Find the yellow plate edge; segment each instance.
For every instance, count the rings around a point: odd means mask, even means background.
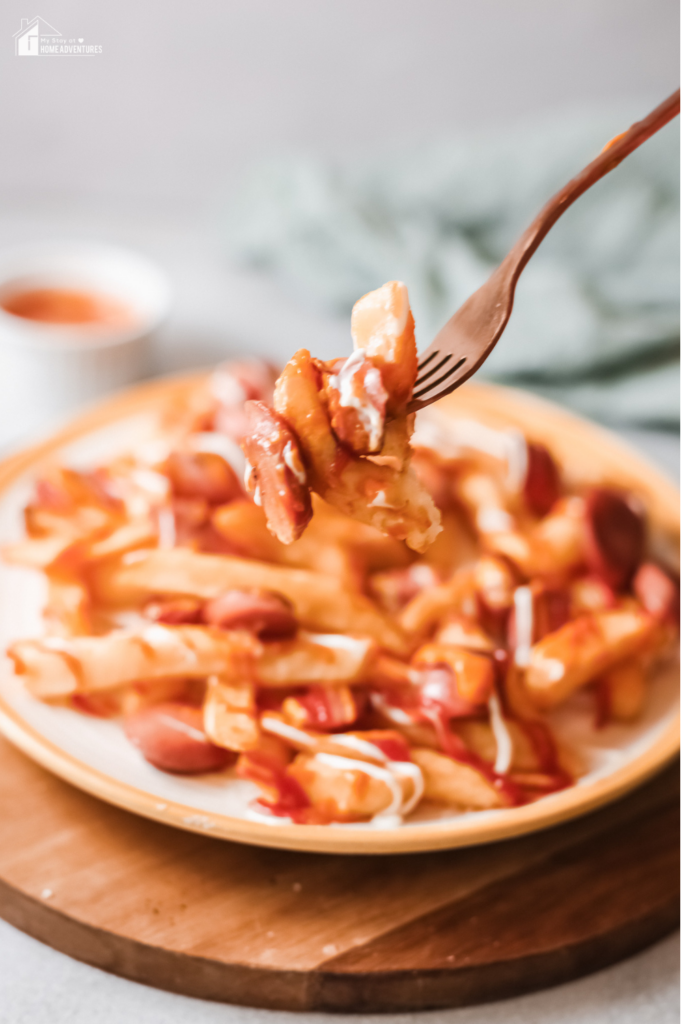
[[[47,770],[75,786],[118,807],[170,826],[218,838],[262,846],[313,852],[356,854],[417,852],[490,843],[544,829],[578,817],[619,798],[651,777],[677,756],[680,746],[680,715],[670,722],[656,744],[610,775],[584,786],[578,785],[532,804],[496,812],[489,820],[467,819],[387,830],[345,830],[328,826],[268,825],[201,811],[194,807],[166,801],[95,770],[46,740],[0,698],[0,730],[6,739]],[[548,432],[586,444],[611,462],[618,475],[630,478],[658,504],[656,517],[672,530],[678,520],[678,493],[674,484],[613,434],[528,393],[496,385],[469,383],[439,405],[445,414],[482,412],[489,406],[502,423],[516,423],[534,436],[552,441]],[[154,381],[116,395],[88,411],[50,437],[0,462],[0,494],[28,469],[63,446],[118,419],[164,404],[172,394],[182,395],[204,377],[198,373]]]

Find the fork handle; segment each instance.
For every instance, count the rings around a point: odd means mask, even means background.
[[[625,132],[608,142],[599,155],[563,188],[552,197],[510,251],[495,273],[507,276],[513,289],[523,269],[544,238],[566,209],[594,184],[617,166],[632,152],[676,116],[680,113],[680,88],[663,102],[644,119],[635,123]]]

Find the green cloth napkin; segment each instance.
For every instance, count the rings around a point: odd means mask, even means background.
[[[486,278],[548,198],[598,153],[606,141],[653,107],[653,103],[632,103],[627,110],[568,116],[499,132],[458,138],[354,166],[331,165],[310,158],[270,161],[255,168],[229,209],[225,233],[230,253],[240,263],[270,269],[327,310],[346,318],[357,297],[392,278],[404,280],[409,290],[420,348]],[[479,375],[530,389],[605,422],[675,428],[679,418],[679,129],[674,121],[577,201],[552,231],[521,276],[511,323]]]

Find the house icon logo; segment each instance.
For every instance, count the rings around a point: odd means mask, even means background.
[[[15,46],[15,55],[20,56],[39,56],[41,52],[41,37],[61,37],[61,33],[39,16],[35,16],[32,20],[26,19],[21,19],[21,28],[14,34]]]

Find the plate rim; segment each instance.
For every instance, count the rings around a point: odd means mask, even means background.
[[[45,738],[0,696],[0,731],[6,739],[41,766],[81,790],[128,811],[172,827],[221,839],[274,848],[340,854],[397,854],[482,845],[546,829],[585,814],[615,800],[646,781],[676,757],[680,747],[680,713],[674,716],[648,748],[614,771],[583,786],[577,785],[522,807],[493,811],[482,820],[475,815],[466,819],[410,825],[392,829],[345,829],[322,825],[268,824],[206,811],[150,794],[86,764]],[[175,390],[182,394],[203,378],[207,371],[165,377],[122,392],[100,402],[42,440],[0,462],[0,495],[33,465],[70,442],[129,415],[153,410],[153,405],[164,404]],[[494,394],[506,417],[508,404],[517,410],[530,404],[534,413],[553,419],[557,425],[592,436],[621,463],[628,465],[667,506],[678,507],[678,490],[667,477],[609,431],[530,393],[500,385],[470,382],[460,390],[472,397]],[[458,403],[454,395],[441,404],[444,412]]]

